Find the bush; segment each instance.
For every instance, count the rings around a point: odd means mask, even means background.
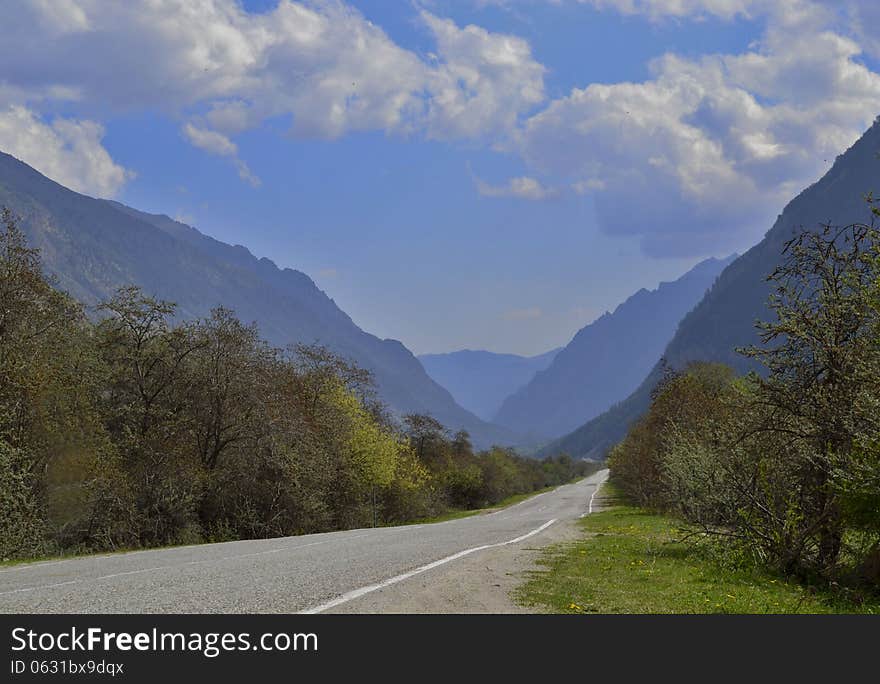
[[[11,446],[0,438],[0,559],[5,560],[13,558],[38,556],[46,552],[48,547],[45,537],[45,523],[41,516],[34,487],[34,477],[29,473],[28,460],[22,451]]]

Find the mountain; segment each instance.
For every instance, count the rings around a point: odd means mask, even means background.
[[[169,217],[143,213],[115,202],[84,196],[57,184],[8,154],[0,152],[0,202],[22,217],[22,227],[34,247],[40,248],[45,269],[58,280],[58,286],[88,306],[109,298],[120,285],[135,284],[157,297],[178,303],[178,318],[189,319],[206,315],[218,304],[233,309],[242,320],[257,323],[262,335],[273,345],[282,346],[298,342],[321,343],[373,372],[380,395],[397,414],[413,412],[430,414],[451,429],[467,429],[478,446],[516,441],[510,432],[488,424],[456,404],[449,392],[430,379],[415,356],[396,340],[383,340],[361,330],[306,274],[288,268],[282,269],[266,258],[258,259],[244,247],[227,245]]]
[[[819,228],[822,224],[843,225],[871,220],[864,197],[868,192],[880,190],[880,116],[871,127],[851,148],[837,158],[831,169],[818,181],[804,190],[786,206],[762,241],[728,266],[700,303],[682,321],[663,355],[671,367],[680,369],[692,361],[702,360],[723,362],[743,373],[757,368],[751,361],[736,353],[735,349],[757,343],[758,339],[754,325],[757,320],[768,320],[771,314],[766,304],[771,290],[766,278],[779,263],[784,245],[794,234],[805,228]],[[599,457],[624,436],[630,424],[648,409],[651,392],[663,373],[658,363],[633,394],[611,409],[544,449],[544,454],[566,451],[574,455]]]
[[[531,380],[535,373],[545,369],[561,349],[555,349],[538,356],[528,357],[510,354],[501,354],[485,351],[464,350],[445,354],[426,354],[418,357],[430,377],[449,391],[460,405],[486,421],[491,421],[505,398]]]
[[[701,299],[718,275],[735,257],[724,259],[706,259],[676,281],[662,283],[654,290],[642,289],[618,306],[613,313],[607,313],[580,330],[566,347],[557,354],[548,368],[535,374],[531,381],[507,398],[494,418],[494,422],[537,437],[554,438],[569,432],[628,396],[651,369],[674,334],[678,323]]]

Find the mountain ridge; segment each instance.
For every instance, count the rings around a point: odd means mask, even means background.
[[[692,361],[714,361],[728,364],[741,373],[759,369],[755,362],[737,353],[735,348],[748,346],[759,342],[754,323],[758,320],[766,320],[772,312],[766,307],[771,288],[765,279],[779,263],[784,244],[802,228],[817,228],[823,224],[842,225],[869,220],[870,214],[864,195],[880,188],[880,120],[879,116],[865,133],[836,159],[831,168],[819,179],[805,188],[786,205],[762,240],[728,266],[700,302],[681,322],[663,354],[664,362],[679,370]],[[609,410],[545,447],[539,454],[546,455],[565,451],[575,456],[602,457],[607,449],[624,436],[630,424],[648,409],[652,390],[662,376],[663,370],[659,361],[632,394]]]
[[[529,383],[506,399],[493,420],[504,427],[518,426],[518,430],[538,439],[554,438],[564,434],[605,410],[634,390],[651,368],[674,333],[679,320],[696,304],[717,276],[734,257],[730,256],[723,259],[706,258],[674,281],[662,282],[654,289],[641,288],[610,312],[604,314],[579,330],[545,370],[537,372]]]
[[[431,377],[450,392],[459,404],[484,420],[490,421],[506,397],[528,381],[534,374],[547,366],[562,348],[557,348],[544,353],[529,357],[519,355],[467,349],[446,353],[418,355],[419,359]]]
[[[430,379],[419,361],[398,340],[383,340],[360,329],[304,272],[278,268],[271,260],[254,256],[246,247],[227,245],[167,216],[142,212],[114,201],[93,198],[71,191],[6,153],[0,152],[0,202],[22,217],[22,228],[33,246],[40,249],[45,269],[56,278],[59,286],[90,307],[107,298],[121,285],[136,284],[152,295],[176,302],[180,320],[205,316],[215,305],[227,306],[246,322],[256,321],[262,335],[273,345],[319,342],[373,372],[380,394],[397,415],[410,412],[429,413],[453,430],[467,429],[479,446],[516,441],[513,433],[489,424],[457,405],[449,392]]]

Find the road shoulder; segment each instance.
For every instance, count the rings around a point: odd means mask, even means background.
[[[487,549],[399,583],[376,591],[336,607],[328,612],[337,613],[398,614],[521,614],[543,612],[536,608],[519,605],[512,598],[514,591],[525,581],[527,574],[537,568],[537,561],[548,546],[577,540],[581,533],[576,520],[558,521],[539,534],[518,544]],[[593,511],[601,510],[603,501],[601,493],[594,498]]]

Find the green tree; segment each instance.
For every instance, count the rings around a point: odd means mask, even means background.
[[[165,544],[177,541],[196,541],[199,537],[195,513],[198,501],[198,471],[194,459],[186,458],[186,447],[190,426],[185,409],[188,377],[187,360],[206,343],[195,334],[192,326],[188,324],[173,326],[171,321],[175,308],[172,303],[158,300],[146,295],[138,287],[125,287],[98,309],[106,316],[97,329],[98,346],[107,370],[108,383],[101,394],[101,406],[108,432],[116,445],[135,496],[137,537],[142,544]]]
[[[839,559],[846,523],[834,474],[850,471],[857,443],[878,434],[880,420],[874,401],[878,351],[876,342],[877,310],[872,306],[871,293],[876,286],[880,234],[872,225],[856,224],[841,228],[828,226],[819,231],[804,231],[786,244],[783,263],[768,277],[776,289],[769,303],[777,320],[759,324],[763,346],[746,349],[743,353],[764,363],[769,375],[758,382],[758,397],[764,421],[754,429],[761,432],[783,433],[801,449],[804,457],[798,460],[800,490],[799,509],[805,536],[814,543],[814,549],[804,549],[804,560],[813,560],[820,571],[829,572]]]

